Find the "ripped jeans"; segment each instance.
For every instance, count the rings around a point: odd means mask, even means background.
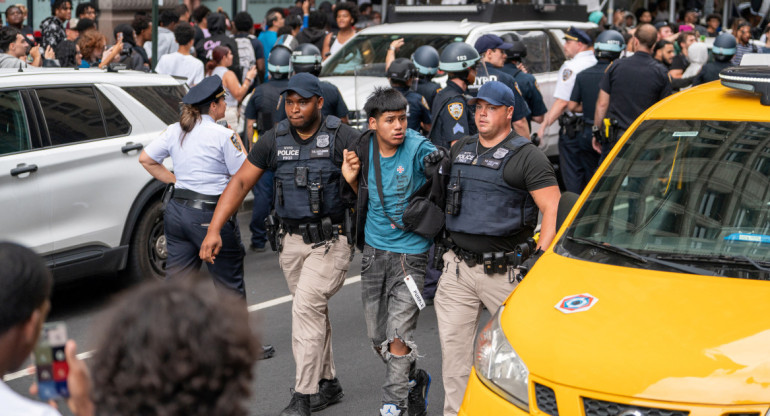
[[[428,253],[412,254],[404,254],[376,249],[366,244],[363,251],[361,280],[362,284],[362,296],[368,335],[372,342],[374,350],[387,366],[386,377],[383,387],[382,404],[395,404],[404,411],[407,407],[409,373],[417,358],[417,347],[413,338],[419,314],[419,310],[404,281],[405,275],[411,275],[421,294],[423,289]],[[399,339],[411,350],[405,355],[392,354],[389,350],[389,344],[395,339]]]

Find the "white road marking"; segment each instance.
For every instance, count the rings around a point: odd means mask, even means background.
[[[292,299],[292,295],[288,295],[255,304],[248,307],[248,311],[252,312],[290,302]],[[33,375],[35,374],[35,367],[32,366],[17,372],[7,374],[3,377],[3,381],[8,382],[17,379]],[[360,274],[346,278],[343,286],[360,282],[361,278]],[[77,354],[77,359],[84,360],[91,358],[96,350],[92,350]]]

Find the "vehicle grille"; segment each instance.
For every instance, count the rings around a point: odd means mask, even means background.
[[[558,416],[558,409],[555,394],[551,388],[535,383],[535,391],[537,407],[543,412],[549,415],[554,416]]]
[[[627,411],[638,411],[641,416],[687,416],[690,412],[683,411],[653,408],[628,405],[599,400],[583,397],[584,411],[586,416],[615,416]]]

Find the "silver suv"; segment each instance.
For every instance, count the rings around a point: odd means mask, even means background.
[[[52,69],[32,72],[0,71],[0,212],[0,240],[12,240],[30,247],[45,257],[58,281],[96,274],[123,270],[133,279],[163,276],[166,258],[161,199],[164,185],[148,176],[137,160],[142,149],[171,123],[178,121],[178,106],[186,88],[170,76],[124,71],[113,73],[97,70]]]

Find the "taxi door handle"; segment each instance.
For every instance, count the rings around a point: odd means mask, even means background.
[[[143,144],[139,143],[127,142],[126,145],[122,146],[121,149],[122,153],[126,154],[132,151],[137,150],[142,150],[143,148]]]
[[[10,172],[12,176],[17,176],[26,173],[30,173],[35,172],[38,170],[38,166],[34,164],[29,165],[22,163],[20,164],[16,166],[18,167],[11,169],[11,171]]]

